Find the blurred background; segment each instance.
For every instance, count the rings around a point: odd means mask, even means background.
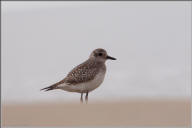
[[[139,2],[126,1],[122,2],[115,1],[107,2],[91,1],[55,2],[51,1],[43,2],[7,2],[1,2],[2,11],[1,15],[2,31],[2,82],[1,86],[2,90],[3,119],[3,125],[7,126],[24,125],[30,126],[37,125],[41,126],[48,125],[58,126],[69,125],[172,125],[185,126],[189,125],[189,121],[191,86],[191,2],[187,1],[183,2],[151,2],[147,1]],[[79,105],[80,94],[67,92],[59,90],[44,92],[39,90],[63,79],[72,68],[86,60],[92,51],[97,48],[102,48],[106,49],[109,55],[117,58],[117,61],[106,61],[107,71],[103,84],[89,95],[89,105]],[[79,116],[86,111],[89,116],[84,115],[84,120],[74,120],[74,109]],[[97,120],[89,118],[93,114],[103,115],[104,120]],[[30,119],[35,116],[40,115],[37,120],[33,121]],[[61,111],[69,112],[63,115]],[[49,118],[49,114],[55,115]],[[58,118],[67,120],[58,120]],[[88,117],[89,121],[85,121]]]

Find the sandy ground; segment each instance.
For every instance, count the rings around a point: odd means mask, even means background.
[[[190,126],[190,100],[128,100],[130,101],[108,102],[92,103],[86,104],[72,103],[68,104],[58,103],[46,103],[30,104],[26,104],[2,105],[2,116],[3,117],[2,124],[4,126]]]

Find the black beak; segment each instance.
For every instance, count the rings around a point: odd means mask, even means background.
[[[116,60],[116,58],[109,56],[107,56],[107,59]]]

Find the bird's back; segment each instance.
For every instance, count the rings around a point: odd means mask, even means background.
[[[86,82],[93,80],[98,73],[99,73],[102,69],[104,73],[106,69],[106,68],[104,63],[99,62],[89,59],[88,60],[81,64],[76,67],[69,72],[67,76],[64,80],[65,83],[73,84],[73,85],[81,83]]]
[[[71,72],[70,71],[66,78],[64,78],[63,83],[59,85],[58,86],[59,89],[62,89],[67,91],[74,92],[84,93],[88,91],[89,92],[95,89],[103,82],[106,70],[105,64],[103,63],[98,62],[93,60],[88,60],[74,68]]]

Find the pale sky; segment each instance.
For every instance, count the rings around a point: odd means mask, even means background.
[[[98,2],[52,2],[7,2],[3,1],[2,4],[2,95],[2,101],[7,103],[20,102],[31,102],[54,101],[54,100],[63,102],[68,101],[79,101],[80,94],[67,92],[58,90],[47,92],[39,92],[41,88],[48,86],[64,78],[73,67],[81,63],[87,59],[92,51],[97,48],[103,48],[107,50],[109,55],[116,57],[117,61],[106,61],[107,71],[105,79],[102,85],[94,91],[89,96],[92,101],[103,100],[119,100],[133,98],[185,98],[190,96],[191,88],[190,84],[191,72],[191,54],[191,9],[189,1],[181,2],[148,2],[145,1],[141,2]]]

